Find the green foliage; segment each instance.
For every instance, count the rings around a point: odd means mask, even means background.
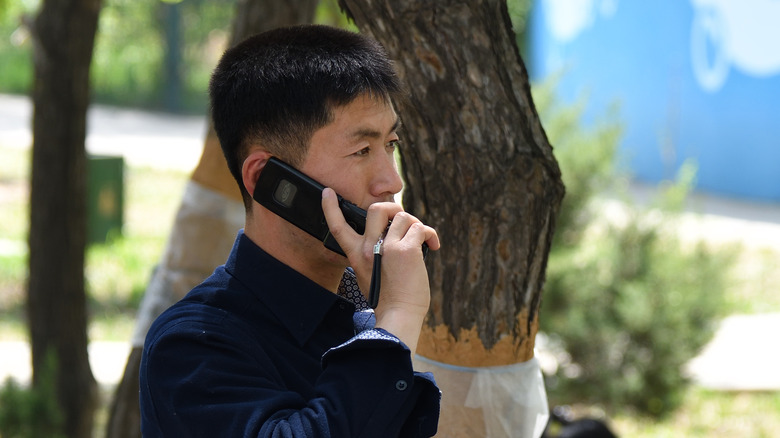
[[[507,0],[507,7],[516,37],[516,43],[523,58],[526,58],[528,47],[527,35],[526,31],[527,27],[527,21],[533,4],[533,0]]]
[[[566,186],[566,194],[557,221],[555,238],[557,246],[572,246],[581,240],[588,224],[594,220],[593,214],[587,208],[594,195],[612,188],[619,188],[623,182],[618,172],[616,159],[618,142],[622,133],[621,124],[614,122],[618,119],[619,107],[610,108],[604,118],[596,121],[590,130],[583,129],[581,119],[586,100],[582,99],[568,106],[559,105],[555,99],[555,85],[558,79],[554,77],[541,84],[533,84],[533,95],[538,111],[562,172],[562,177]]]
[[[155,0],[106,0],[102,6],[91,67],[91,77],[94,101],[104,103],[149,108],[163,108],[163,92],[166,86],[163,62],[167,44],[164,34],[166,24],[162,17],[162,8],[171,4]],[[235,7],[233,3],[222,0],[182,0],[174,3],[180,11],[181,46],[181,108],[187,112],[205,112],[207,98],[206,90],[210,73],[224,49]],[[32,0],[7,3],[0,18],[0,35],[11,36],[0,39],[0,92],[23,94],[31,89],[33,76],[32,53],[32,40],[29,29],[23,23],[23,17],[33,18],[39,2]]]
[[[616,160],[620,129],[615,109],[592,129],[584,129],[580,120],[583,106],[581,102],[562,108],[553,99],[554,80],[536,88],[535,100],[560,166],[567,191],[561,210],[553,247],[550,254],[540,319],[541,329],[560,353],[561,364],[556,375],[549,377],[547,386],[551,399],[564,403],[599,403],[616,409],[625,407],[652,416],[666,415],[678,406],[687,383],[681,369],[712,336],[714,319],[724,310],[724,293],[732,254],[714,251],[702,244],[686,244],[673,232],[675,217],[694,182],[695,167],[690,163],[682,167],[677,182],[662,184],[654,206],[642,208],[630,204],[628,197],[621,203],[596,198],[606,192],[625,193],[625,179],[619,171]]]
[[[160,103],[155,97],[162,89],[162,61],[164,50],[164,42],[155,13],[157,2],[149,0],[108,0],[101,9],[91,68],[91,79],[94,99],[100,102],[115,103],[123,102],[129,105],[152,107]]]
[[[167,43],[164,33],[165,23],[162,11],[164,7],[177,7],[179,12],[182,44],[181,67],[182,75],[180,108],[188,112],[203,112],[206,107],[206,91],[209,75],[224,47],[234,9],[233,5],[223,1],[185,0],[164,4],[156,0],[108,0],[104,6],[101,14],[91,72],[93,91],[96,101],[121,105],[151,108],[160,108],[164,106],[163,88],[173,85],[165,83],[164,60]]]
[[[236,2],[220,0],[105,0],[101,9],[91,68],[92,95],[95,102],[144,108],[175,110],[188,113],[204,113],[207,106],[207,87],[211,72],[225,48],[229,38]],[[29,29],[23,23],[22,16],[32,20],[39,4],[38,0],[7,1],[0,0],[0,35],[8,36],[0,40],[0,93],[26,94],[31,90],[33,75],[32,52],[32,40]],[[165,31],[174,27],[167,21],[165,11],[176,7],[181,44],[178,51],[179,79],[175,84],[166,82],[166,54],[168,42]],[[355,29],[340,11],[335,0],[322,0],[317,9],[315,21]],[[172,87],[178,87],[178,102],[167,101],[166,92]]]
[[[328,25],[348,29],[357,32],[358,30],[354,23],[351,22],[341,10],[338,4],[338,0],[320,0],[316,10],[314,19],[315,23]]]
[[[56,401],[56,356],[50,352],[46,358],[45,366],[38,378],[37,384],[30,388],[23,388],[12,379],[8,379],[0,390],[0,436],[7,438],[34,438],[43,437],[60,438],[65,436],[62,432],[64,417],[59,408]]]
[[[31,52],[32,41],[29,31],[23,23],[25,16],[29,18],[37,6],[37,2],[26,0],[22,1],[4,1],[0,6],[0,53],[0,92],[25,93],[30,89],[33,74]]]

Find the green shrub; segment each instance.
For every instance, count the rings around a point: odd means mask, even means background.
[[[55,379],[56,367],[56,355],[49,353],[47,357],[45,369],[38,379],[38,384],[30,388],[24,388],[12,379],[8,379],[0,390],[0,436],[7,438],[36,438],[40,437],[59,438],[63,437],[62,430],[64,416],[60,411],[56,399]]]
[[[663,184],[654,205],[643,207],[632,205],[628,196],[620,203],[599,199],[596,195],[625,193],[625,182],[616,160],[620,128],[614,112],[590,130],[583,129],[581,120],[582,103],[562,108],[553,99],[554,81],[537,87],[535,100],[560,166],[567,189],[550,255],[540,317],[540,329],[558,352],[561,365],[555,375],[548,376],[547,387],[551,401],[563,403],[598,403],[615,409],[623,407],[654,416],[666,414],[678,406],[687,382],[682,368],[712,336],[714,322],[724,308],[724,292],[733,253],[714,251],[703,244],[683,243],[673,231],[676,214],[694,182],[695,167],[689,163],[682,167],[677,182]],[[606,218],[605,211],[617,211],[610,220]]]
[[[21,94],[27,92],[31,87],[33,72],[31,53],[32,42],[28,29],[22,25],[25,14],[29,14],[35,2],[29,0],[21,1],[11,1],[3,0],[0,4],[0,59],[0,92]]]

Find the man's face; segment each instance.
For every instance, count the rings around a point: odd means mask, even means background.
[[[394,195],[402,190],[403,184],[398,173],[393,153],[399,138],[396,132],[399,126],[399,119],[392,106],[383,100],[375,99],[368,96],[361,96],[345,106],[338,107],[333,110],[333,121],[313,134],[306,158],[300,170],[325,185],[332,188],[343,197],[364,209],[373,203],[384,201],[393,201]]]

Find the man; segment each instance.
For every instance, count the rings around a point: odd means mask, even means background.
[[[413,372],[411,361],[431,297],[421,247],[424,242],[434,251],[440,246],[436,232],[391,201],[402,187],[393,155],[399,141],[399,119],[392,104],[402,96],[402,88],[388,56],[377,42],[357,34],[318,25],[273,30],[253,37],[226,52],[214,72],[210,87],[213,121],[229,166],[241,189],[247,213],[244,231],[239,233],[226,264],[155,321],[146,338],[140,376],[143,436],[238,436],[395,437],[433,436],[437,428],[440,393],[430,375]],[[322,243],[252,200],[257,180],[271,157],[277,157],[329,187],[322,194],[322,206],[329,228],[347,257],[325,248]],[[373,247],[382,238],[381,294],[375,312],[370,312],[361,291],[368,291],[372,273]],[[348,226],[337,204],[335,192],[368,211],[365,230],[361,236]]]

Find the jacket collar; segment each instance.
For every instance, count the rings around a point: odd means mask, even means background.
[[[347,300],[325,289],[298,272],[276,259],[254,243],[240,230],[224,268],[241,283],[276,316],[278,320],[302,346],[308,341],[334,306],[338,306],[347,316],[346,323],[352,326],[351,316],[354,312],[354,305]]]

